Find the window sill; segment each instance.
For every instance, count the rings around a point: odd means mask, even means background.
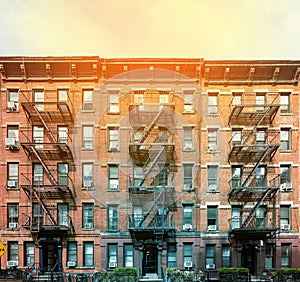
[[[291,112],[283,112],[285,113],[280,113],[280,116],[293,116],[293,113]]]
[[[84,113],[94,113],[95,112],[94,109],[88,110],[82,109],[81,112]]]
[[[111,153],[120,152],[120,149],[108,149],[107,152]]]
[[[84,270],[91,269],[95,269],[95,266],[77,266],[74,268],[79,269],[86,269]]]
[[[194,109],[193,111],[183,111],[182,114],[195,114],[195,113]]]
[[[120,189],[111,189],[109,188],[105,191],[110,192],[120,192]]]
[[[117,233],[121,231],[117,230],[113,230],[107,229],[107,231],[105,232],[110,233]]]
[[[184,149],[181,151],[187,153],[191,152],[195,152],[194,148],[190,149]]]
[[[82,190],[89,191],[94,191],[95,189],[95,187],[82,187]]]
[[[280,150],[280,153],[286,153],[284,154],[289,153],[293,153],[293,151],[291,150]]]
[[[120,115],[120,112],[107,112],[107,114],[112,115]]]
[[[207,115],[205,116],[210,117],[220,117],[220,114],[218,113],[207,113]]]
[[[82,147],[81,150],[84,151],[94,151],[94,148],[88,148]]]
[[[209,154],[220,154],[220,150],[207,150],[206,153]]]
[[[188,188],[190,189],[183,188],[182,191],[185,192],[194,192],[195,190],[195,188]]]

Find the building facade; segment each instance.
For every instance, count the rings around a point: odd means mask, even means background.
[[[34,269],[38,272],[82,272],[89,273],[110,271],[117,267],[136,267],[141,277],[152,272],[161,277],[167,268],[212,270],[224,267],[248,267],[253,276],[269,269],[291,267],[300,267],[299,257],[299,87],[300,61],[266,60],[262,61],[186,59],[107,59],[96,57],[0,57],[1,131],[1,190],[0,237],[7,250],[1,260],[1,268],[15,266]]]

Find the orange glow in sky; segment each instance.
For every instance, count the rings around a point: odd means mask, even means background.
[[[279,0],[253,0],[249,1],[237,0],[133,0],[63,0],[26,0],[22,1],[14,0],[8,1],[0,0],[0,55],[95,55],[108,58],[117,57],[195,57],[211,59],[295,59],[300,57],[299,41],[300,37],[299,21],[300,1],[296,0],[283,1]]]

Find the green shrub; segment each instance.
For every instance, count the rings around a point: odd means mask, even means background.
[[[218,269],[218,275],[219,277],[221,282],[227,282],[238,281],[236,282],[248,281],[249,279],[249,269],[247,268],[222,268]]]
[[[286,268],[282,269],[277,269],[273,271],[277,279],[276,281],[283,282],[289,281],[294,282],[295,280],[295,282],[300,280],[300,268]]]

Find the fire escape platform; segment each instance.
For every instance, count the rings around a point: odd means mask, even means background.
[[[41,118],[47,123],[72,123],[74,122],[72,114],[68,104],[65,102],[25,102],[21,104],[24,110],[32,124],[37,125],[43,125]]]
[[[242,187],[233,189],[229,192],[228,197],[229,202],[235,202],[233,201],[240,202],[245,202],[243,203],[249,202],[255,200],[260,197],[262,197],[267,190],[269,190],[269,193],[267,198],[265,199],[270,201],[275,195],[279,189],[279,186],[260,186],[262,187],[256,186],[248,186],[247,184],[247,187]]]
[[[173,143],[130,143],[129,146],[129,153],[134,163],[141,166],[145,165],[150,159],[151,150],[152,152],[157,149],[153,148],[155,147],[159,148],[156,150],[158,151],[160,147],[163,147],[165,156],[164,158],[165,164],[169,164],[173,162],[174,158],[175,143],[171,142]]]
[[[259,161],[264,153],[265,153],[265,150],[269,150],[264,158],[264,161],[270,162],[277,150],[280,146],[280,144],[243,144],[239,145],[235,145],[233,146],[229,155],[228,161],[231,163],[242,163],[246,164],[255,162],[255,163]]]
[[[231,239],[242,240],[264,240],[270,238],[276,234],[277,231],[278,233],[278,228],[274,228],[276,227],[272,228],[236,228],[230,231],[229,236]]]
[[[233,107],[231,113],[229,117],[229,124],[232,125],[244,125],[255,124],[259,122],[260,122],[261,125],[267,125],[271,124],[280,106],[279,104],[269,104],[259,105],[259,106],[264,107],[265,111],[257,111],[256,109],[258,106],[257,104],[246,104],[244,105],[237,105]],[[266,109],[268,109],[268,111],[266,114]]]
[[[21,143],[21,144],[25,151],[31,159],[33,162],[38,160],[37,155],[36,157],[35,151],[36,151],[42,160],[52,161],[56,161],[73,162],[73,156],[71,151],[68,145],[64,143]]]

